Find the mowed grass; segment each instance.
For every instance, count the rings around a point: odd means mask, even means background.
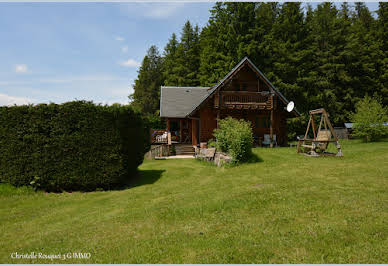
[[[140,168],[141,178],[133,188],[116,191],[81,193],[37,193],[25,188],[16,189],[7,185],[0,185],[0,263],[235,263],[388,263],[388,142],[364,143],[357,141],[343,142],[344,158],[312,158],[296,154],[295,148],[253,149],[261,161],[230,168],[218,168],[205,163],[189,159],[146,161]],[[71,252],[91,252],[91,259],[48,260],[44,259],[10,259],[13,252],[23,253],[64,254]]]

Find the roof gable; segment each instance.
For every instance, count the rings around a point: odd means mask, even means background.
[[[209,91],[209,95],[190,112],[189,116],[194,114],[207,100],[208,99],[217,91],[236,73],[244,66],[247,65],[252,68],[252,70],[256,72],[273,91],[274,93],[276,93],[286,106],[289,102],[280,91],[278,91],[275,87],[264,75],[253,63],[248,57],[244,57],[223,79],[218,83],[214,86],[210,88],[212,89]],[[302,115],[294,108],[293,112],[298,116]]]

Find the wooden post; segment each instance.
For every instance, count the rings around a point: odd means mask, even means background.
[[[273,93],[271,96],[271,106],[270,121],[270,146],[272,149],[273,145],[273,108],[274,110],[273,101]]]
[[[184,120],[180,119],[180,140],[181,144],[183,141],[183,135],[182,137],[183,133],[183,121]]]
[[[307,137],[310,125],[311,121],[311,115],[307,126],[307,127],[304,138],[304,140],[308,138]]]
[[[217,130],[219,127],[220,113],[220,112],[219,108],[217,111]]]
[[[314,139],[316,139],[316,130],[315,123],[313,115],[310,115],[311,122],[313,131]]]
[[[169,146],[172,144],[171,139],[171,132],[168,132],[168,138],[167,136],[168,140],[167,142]]]
[[[192,119],[191,122],[192,124],[191,129],[192,133],[191,131],[192,137],[191,136],[192,142],[193,147],[195,145],[197,145],[197,127],[196,120]]]
[[[167,129],[166,129],[169,133],[170,131],[170,119],[167,118],[166,125]]]

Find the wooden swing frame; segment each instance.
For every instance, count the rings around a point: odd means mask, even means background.
[[[338,139],[329,119],[329,114],[322,108],[318,109],[309,111],[310,117],[304,138],[298,141],[297,149],[297,153],[302,153],[308,156],[334,156],[341,157],[343,156],[340,145]],[[337,153],[332,153],[326,152],[329,143],[335,143],[337,149]],[[318,130],[316,126],[314,119],[314,115],[321,115]],[[314,138],[312,139],[308,138],[308,134],[310,129],[311,124]],[[322,130],[322,124],[325,127]]]

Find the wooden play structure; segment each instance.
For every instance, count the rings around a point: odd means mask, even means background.
[[[339,142],[335,132],[331,124],[329,118],[329,114],[325,111],[322,107],[321,109],[312,110],[309,112],[310,116],[306,132],[303,139],[299,139],[297,147],[297,153],[303,153],[308,156],[337,156],[339,157],[343,156]],[[326,151],[330,142],[335,143],[337,149],[337,153],[330,153]],[[318,130],[316,126],[314,119],[314,115],[321,115]],[[311,125],[313,134],[313,139],[309,138],[310,125]]]

